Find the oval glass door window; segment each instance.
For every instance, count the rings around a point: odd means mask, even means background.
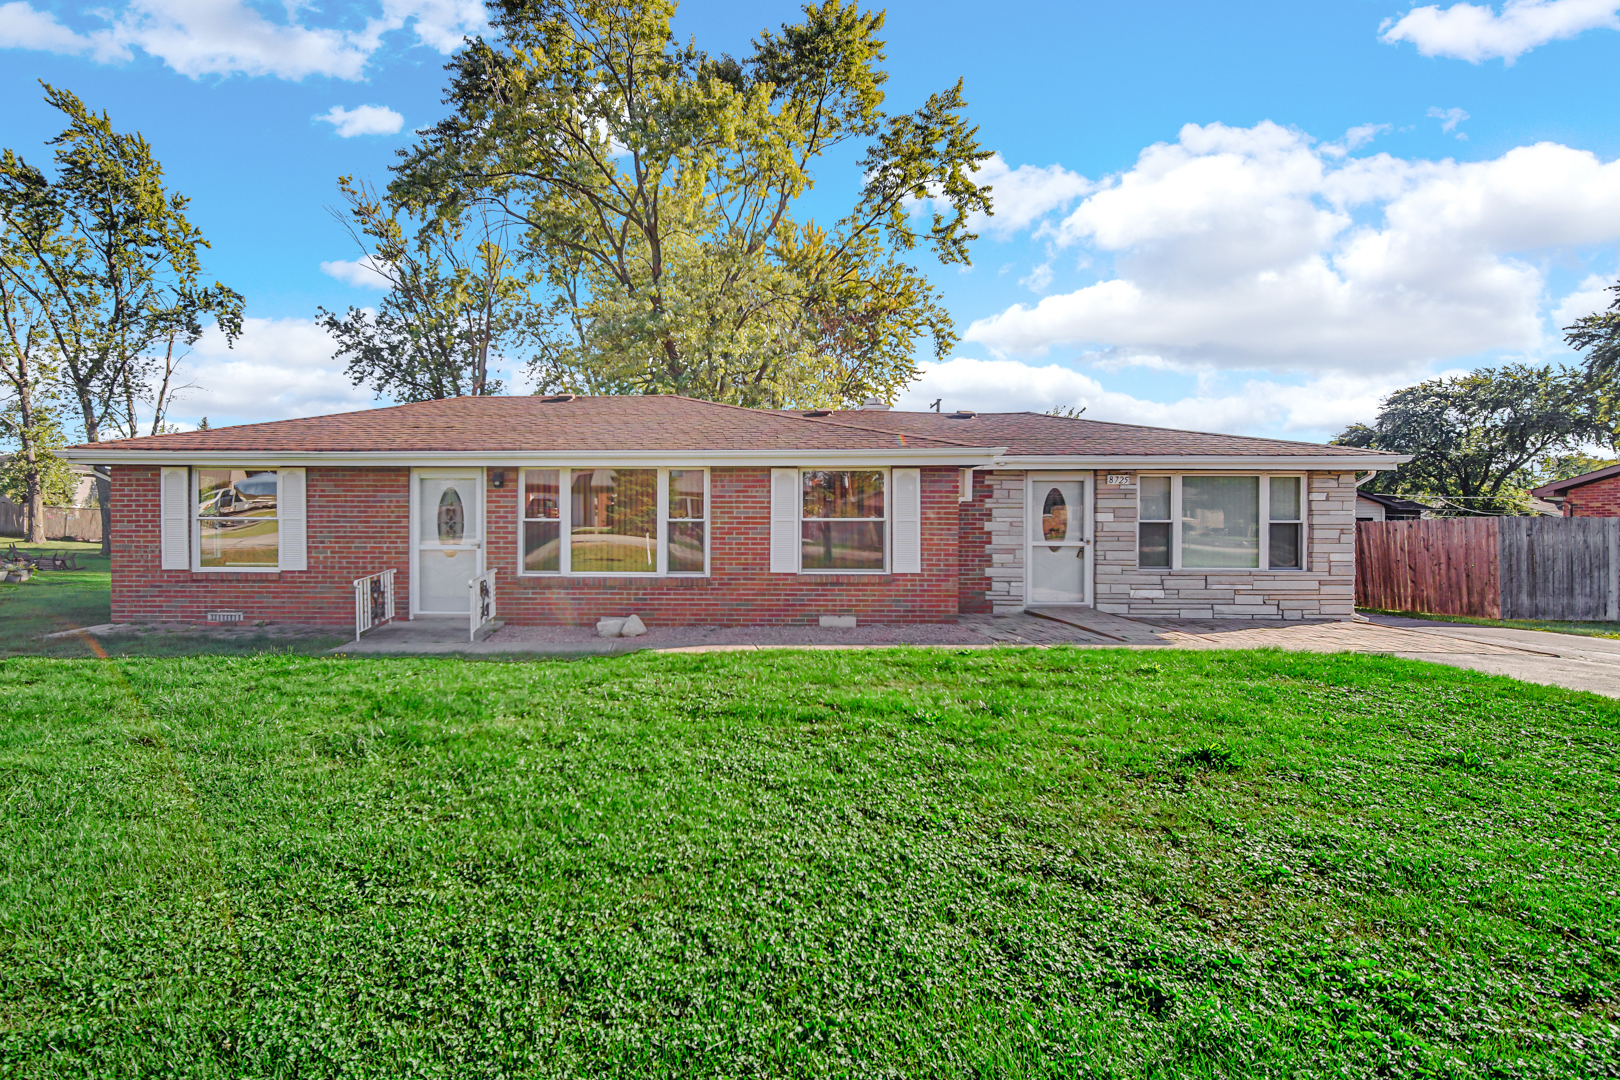
[[[1060,541],[1068,539],[1068,507],[1064,495],[1057,487],[1052,487],[1045,497],[1042,512],[1042,529],[1044,539],[1051,541]]]
[[[437,515],[437,533],[439,541],[447,544],[460,542],[465,532],[465,512],[461,497],[453,485],[445,489],[439,500]]]

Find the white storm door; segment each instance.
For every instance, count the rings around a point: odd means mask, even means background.
[[[414,614],[468,616],[470,608],[470,581],[483,571],[482,470],[418,470],[413,477],[413,500],[415,519],[412,530],[414,553],[412,607]]]
[[[1090,603],[1090,550],[1089,477],[1074,473],[1030,473],[1028,485],[1027,603],[1032,606]]]

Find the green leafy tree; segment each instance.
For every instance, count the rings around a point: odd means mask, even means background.
[[[973,183],[974,170],[987,156],[966,118],[960,81],[907,115],[884,114],[882,16],[836,0],[804,8],[802,22],[760,34],[746,58],[714,57],[673,38],[669,0],[501,0],[492,6],[494,40],[475,40],[449,63],[452,115],[430,129],[402,161],[389,191],[408,206],[453,216],[469,205],[485,206],[523,229],[526,256],[541,277],[552,327],[531,368],[543,390],[678,393],[748,405],[842,405],[892,395],[915,377],[914,346],[925,336],[942,357],[958,339],[937,292],[906,258],[921,245],[944,263],[968,262],[969,214],[990,211],[989,189]],[[864,180],[851,210],[829,225],[795,217],[819,159],[853,141],[866,144],[857,165]],[[921,199],[942,210],[917,214]]]
[[[1413,455],[1413,461],[1391,472],[1380,472],[1367,489],[1417,497],[1443,497],[1466,511],[1489,514],[1521,514],[1530,512],[1525,491],[1538,482],[1536,464],[1557,455],[1575,453],[1609,436],[1585,374],[1574,368],[1515,364],[1458,377],[1431,380],[1395,392],[1386,399],[1374,424],[1353,424],[1335,439],[1334,443]]]
[[[92,114],[73,93],[44,84],[46,100],[67,118],[67,127],[53,140],[55,172],[53,179],[8,148],[0,154],[0,224],[7,238],[0,273],[38,306],[66,395],[76,404],[85,441],[140,435],[140,408],[151,411],[151,433],[161,432],[172,397],[176,351],[201,337],[204,318],[213,318],[232,342],[241,329],[243,297],[219,283],[203,284],[199,252],[210,246],[185,215],[188,199],[165,190],[161,166],[143,136],[115,132],[106,113]],[[110,538],[107,479],[101,475],[98,485],[105,537]]]
[[[406,401],[501,393],[502,383],[489,377],[489,360],[526,346],[543,326],[529,292],[534,284],[533,271],[516,269],[512,252],[503,245],[487,211],[457,206],[414,226],[401,203],[345,176],[338,183],[349,208],[345,221],[370,265],[390,289],[375,313],[352,307],[342,315],[320,308],[320,322],[338,344],[337,355],[348,358],[348,374],[356,385],[368,385],[380,395]]]
[[[43,509],[58,469],[67,467],[49,453],[52,445],[61,445],[60,432],[53,412],[55,368],[49,335],[39,306],[29,294],[18,289],[11,275],[0,272],[0,395],[0,435],[12,450],[0,472],[0,490],[25,510],[25,538],[32,543],[45,542]],[[15,239],[8,231],[0,231],[0,261],[10,262],[16,258]]]
[[[0,492],[13,501],[28,508],[28,542],[44,544],[43,506],[73,506],[80,478],[67,463],[51,452],[68,444],[54,409],[36,403],[30,426],[24,427],[20,410],[14,402],[0,417],[0,438],[20,449],[0,463]]]

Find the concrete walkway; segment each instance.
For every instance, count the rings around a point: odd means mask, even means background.
[[[613,639],[596,638],[589,628],[502,628],[477,642],[468,642],[466,623],[459,619],[422,619],[392,623],[331,651],[351,655],[533,655],[568,656],[613,655],[648,649],[669,652],[743,651],[778,648],[866,648],[905,645],[961,649],[1001,646],[1221,649],[1276,648],[1301,651],[1374,653],[1427,661],[1620,698],[1620,641],[1562,634],[1492,628],[1381,616],[1355,622],[1272,623],[1231,620],[1164,620],[1151,623],[1083,609],[1052,608],[1006,616],[965,615],[954,624],[911,626],[866,624],[850,630],[813,627],[654,627],[645,637]]]

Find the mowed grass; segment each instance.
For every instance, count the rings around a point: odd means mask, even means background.
[[[1529,620],[1525,619],[1500,620],[1456,615],[1408,612],[1384,611],[1380,609],[1357,609],[1366,612],[1372,612],[1428,621],[1449,622],[1480,626],[1540,631],[1606,638],[1620,638],[1620,622],[1594,621]]]
[[[0,661],[0,1074],[19,1077],[1200,1076],[1612,1077],[1620,1066],[1620,863],[1616,851],[1620,708],[1604,699],[1429,665],[1349,655],[999,649],[658,655],[521,663],[278,657]]]
[[[25,583],[0,582],[0,658],[12,656],[90,657],[96,650],[81,637],[48,638],[44,635],[108,623],[111,619],[110,558],[100,555],[100,544],[60,541],[35,546],[0,537],[0,556],[14,544],[18,551],[33,554],[73,554],[82,571],[38,571]],[[97,641],[102,651],[115,656],[176,656],[202,653],[242,655],[271,651],[310,653],[328,650],[344,640],[340,635],[293,636],[238,631],[227,635],[178,628],[157,633],[104,635]]]

